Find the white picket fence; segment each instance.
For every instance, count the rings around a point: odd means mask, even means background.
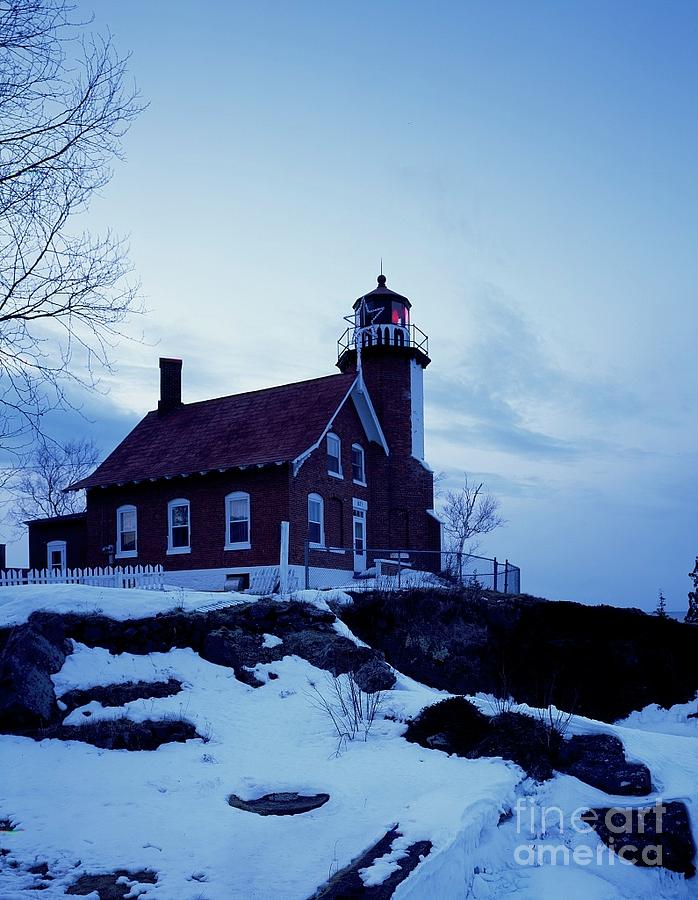
[[[80,584],[103,587],[124,588],[135,588],[147,590],[164,590],[164,568],[160,565],[139,566],[82,568],[58,570],[0,570],[0,588],[6,586],[18,586],[30,584]]]

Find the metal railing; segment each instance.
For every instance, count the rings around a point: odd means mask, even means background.
[[[484,589],[503,594],[519,594],[521,589],[521,570],[507,559],[503,561],[464,552],[403,549],[365,548],[361,554],[352,547],[330,547],[318,548],[305,543],[305,588],[322,588],[344,584],[371,589],[399,589],[411,587],[442,587],[450,585],[477,585]]]
[[[428,337],[415,325],[376,324],[368,326],[347,328],[338,341],[338,358],[349,350],[355,350],[359,341],[362,348],[385,346],[407,347],[416,349],[428,356],[429,352]]]

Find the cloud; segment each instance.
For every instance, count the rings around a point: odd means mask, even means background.
[[[591,372],[576,373],[556,362],[554,349],[545,342],[522,311],[509,302],[494,288],[488,288],[468,304],[472,326],[469,339],[463,348],[451,345],[449,362],[429,376],[427,394],[431,434],[451,443],[490,449],[541,460],[575,461],[583,455],[604,453],[614,449],[629,453],[643,452],[624,443],[620,448],[613,436],[622,422],[634,419],[645,410],[644,402],[615,379]]]

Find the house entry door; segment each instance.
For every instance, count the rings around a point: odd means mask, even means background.
[[[66,553],[67,545],[65,541],[52,541],[47,543],[47,557],[48,569],[51,571],[64,571],[66,568]]]
[[[366,548],[366,520],[367,502],[355,499],[353,502],[353,541],[354,563],[354,571],[357,573],[365,571],[367,563]]]

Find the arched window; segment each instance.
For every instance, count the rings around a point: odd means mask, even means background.
[[[185,499],[176,499],[168,502],[168,554],[174,554],[187,553],[191,551],[190,538],[190,502]]]
[[[226,543],[224,549],[230,550],[251,549],[251,541],[250,495],[244,492],[233,492],[226,497]]]
[[[366,484],[365,460],[365,456],[363,448],[360,444],[352,444],[352,478],[355,483],[360,484]]]
[[[116,513],[117,521],[116,558],[128,558],[137,556],[137,510],[135,506],[131,505],[125,505],[118,508]]]
[[[308,499],[308,539],[311,547],[325,547],[324,524],[324,503],[322,497],[317,494],[309,494]]]
[[[343,477],[341,459],[341,440],[336,434],[330,433],[327,436],[327,444],[328,474],[341,478]]]

